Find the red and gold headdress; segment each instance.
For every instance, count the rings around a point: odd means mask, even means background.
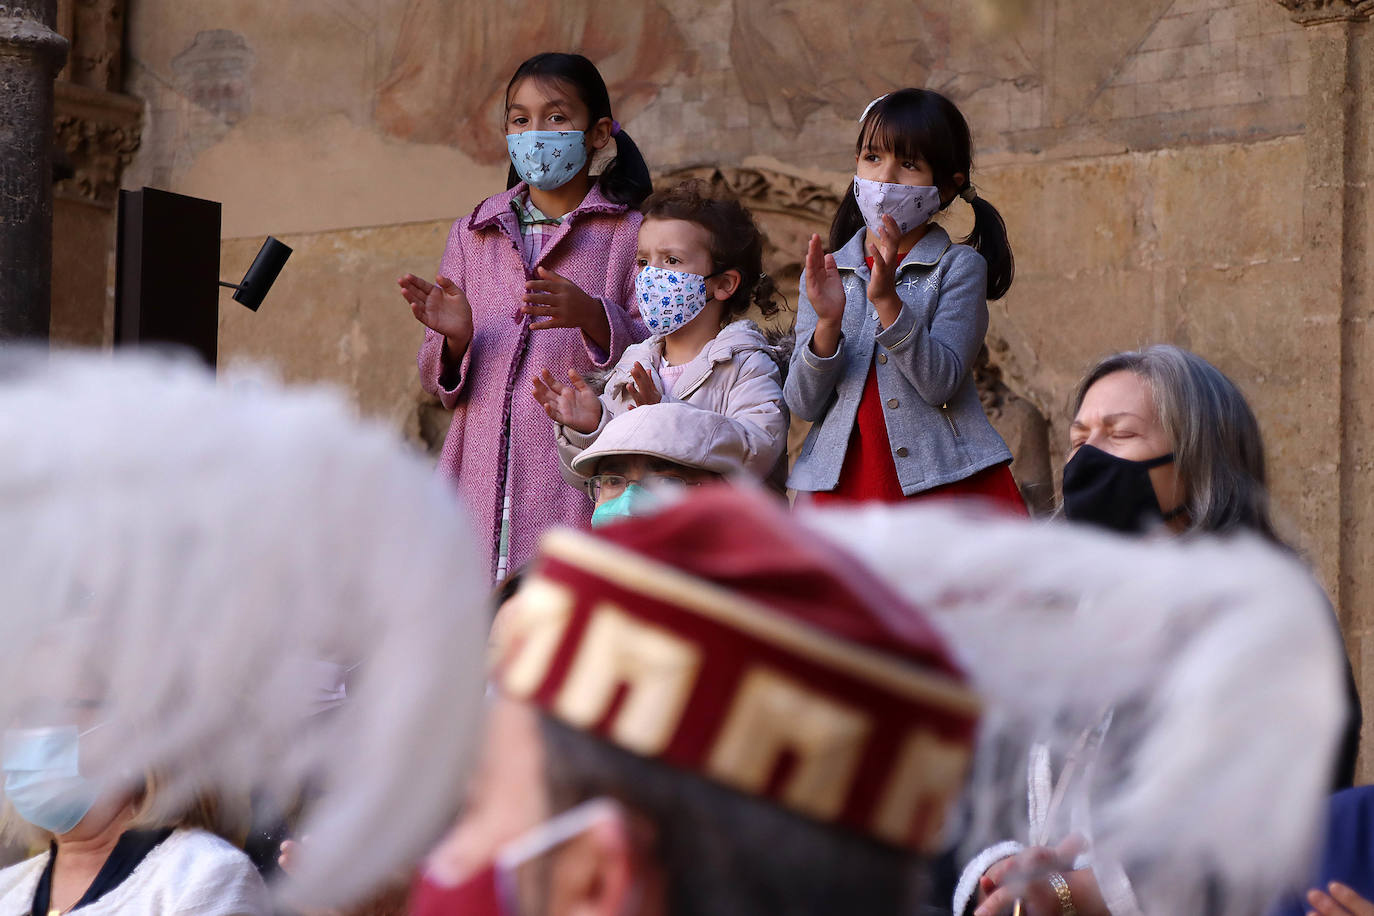
[[[802,529],[764,497],[718,486],[653,516],[608,526],[596,536],[561,530],[546,536],[537,566],[499,622],[497,680],[505,692],[638,755],[677,766],[823,822],[838,824],[900,846],[929,850],[939,834],[946,808],[962,786],[975,735],[979,704],[940,638],[918,611],[841,550]]]

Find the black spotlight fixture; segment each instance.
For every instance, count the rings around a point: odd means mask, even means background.
[[[236,290],[231,298],[256,312],[275,281],[293,250],[274,237],[269,235],[239,284],[234,284],[221,280],[219,285]]]

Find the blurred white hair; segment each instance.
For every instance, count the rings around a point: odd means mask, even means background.
[[[101,752],[81,765],[106,782],[153,767],[167,778],[158,800],[176,806],[207,786],[288,798],[308,785],[321,796],[304,826],[313,838],[298,878],[300,898],[327,905],[354,899],[420,856],[455,813],[481,712],[485,664],[487,578],[476,562],[468,524],[452,492],[436,481],[429,467],[384,429],[355,420],[341,396],[324,390],[286,390],[266,379],[216,378],[188,362],[149,357],[8,352],[0,357],[0,726],[14,722],[28,700],[98,692],[104,703]],[[320,671],[352,670],[347,701],[322,716]]]
[[[877,570],[942,629],[988,705],[969,794],[966,852],[1009,837],[1002,813],[1016,810],[1023,843],[1026,820],[1025,748],[1040,740],[1060,759],[1109,709],[1116,708],[1092,791],[1094,856],[1124,864],[1141,906],[1150,914],[1265,912],[1280,890],[1305,878],[1345,710],[1340,647],[1333,615],[1314,580],[1294,558],[1253,536],[1221,539],[1126,538],[1064,523],[1036,523],[962,512],[945,506],[807,511],[802,521]],[[1013,773],[992,763],[1008,745],[1020,747],[1022,766]]]

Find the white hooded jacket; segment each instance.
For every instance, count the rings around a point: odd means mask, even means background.
[[[741,318],[724,327],[685,368],[670,392],[658,371],[663,359],[663,339],[657,336],[628,348],[607,378],[600,399],[603,407],[600,426],[588,434],[557,424],[556,437],[566,478],[571,473],[572,460],[596,440],[612,418],[630,409],[634,402],[625,391],[636,361],[649,371],[665,402],[680,402],[723,415],[740,441],[746,472],[761,479],[769,477],[785,453],[789,418],[783,397],[781,363],[787,359],[786,351],[770,343],[754,322]]]

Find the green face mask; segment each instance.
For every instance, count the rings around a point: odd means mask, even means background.
[[[654,500],[650,493],[637,483],[630,483],[623,493],[597,506],[592,515],[591,524],[593,528],[601,527],[621,519],[647,514],[652,508]]]

